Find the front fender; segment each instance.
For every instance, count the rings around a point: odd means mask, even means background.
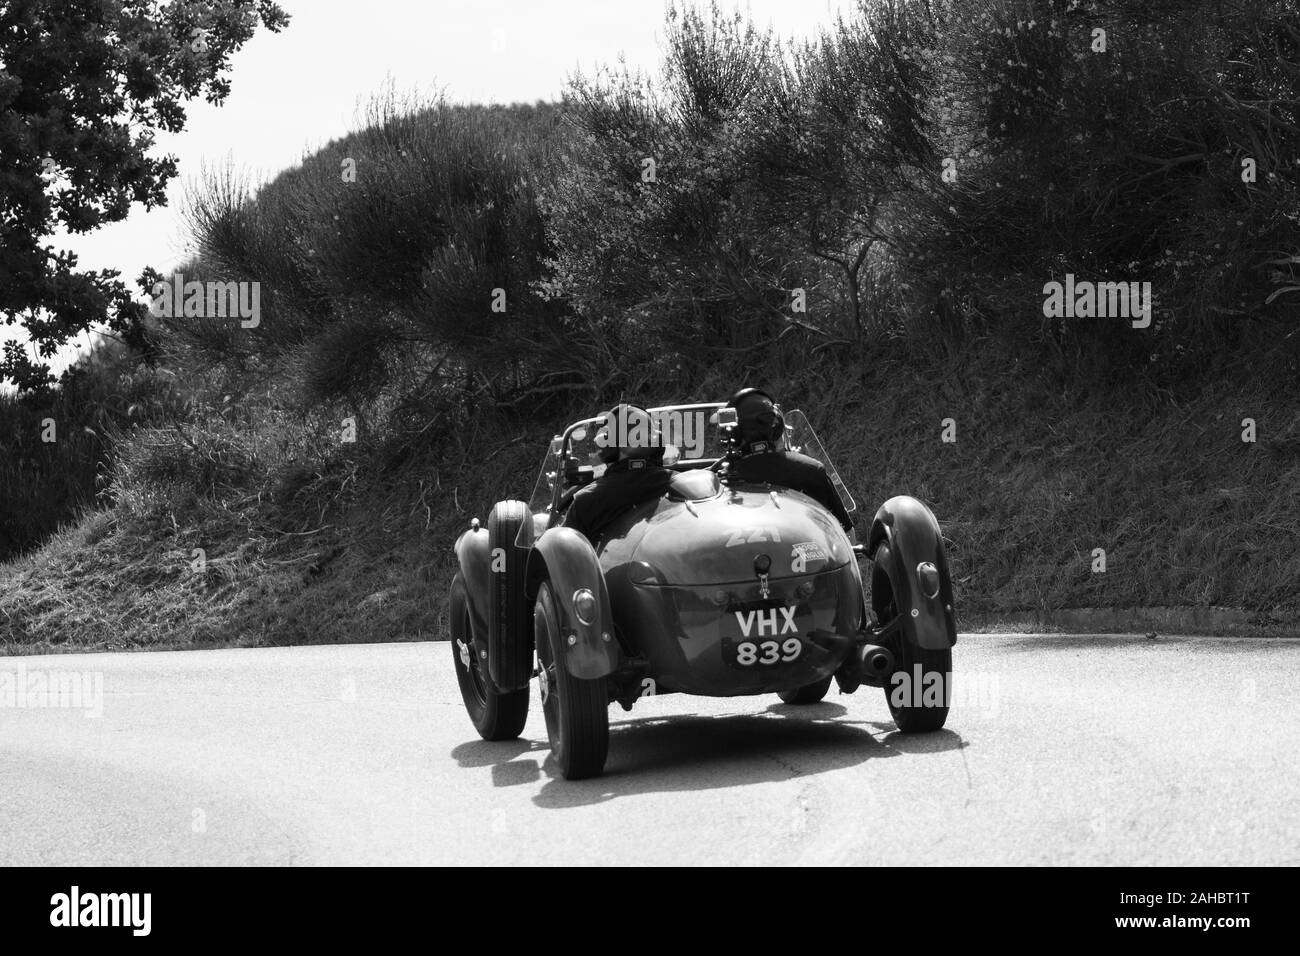
[[[488,530],[478,527],[464,532],[455,542],[454,551],[462,574],[465,580],[473,634],[486,647],[490,567]]]
[[[549,581],[559,617],[560,632],[564,639],[564,664],[571,675],[580,679],[593,679],[607,676],[619,666],[619,653],[613,630],[613,616],[604,574],[594,549],[585,536],[571,528],[557,527],[549,530],[538,539],[530,554],[527,574],[529,595],[534,598],[542,581]],[[587,588],[597,597],[599,611],[596,620],[585,625],[574,611],[573,596],[579,588]]]
[[[903,633],[918,647],[931,650],[944,650],[956,643],[956,628],[951,578],[938,522],[931,511],[920,501],[905,495],[888,499],[877,511],[872,524],[867,551],[874,556],[881,541],[887,542],[893,563],[895,598],[902,622]],[[939,572],[940,587],[937,595],[931,599],[924,594],[919,581],[917,567],[924,561],[934,562]]]

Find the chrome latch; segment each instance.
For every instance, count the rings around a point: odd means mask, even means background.
[[[765,600],[769,598],[770,594],[768,582],[768,575],[771,565],[771,557],[767,554],[759,554],[754,559],[753,566],[759,581],[760,593],[761,598]]]

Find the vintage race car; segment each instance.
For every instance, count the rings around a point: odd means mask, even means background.
[[[631,507],[592,542],[560,521],[575,492],[601,473],[601,416],[576,422],[552,440],[531,501],[501,500],[491,511],[485,528],[476,519],[454,544],[459,566],[450,590],[451,645],[463,701],[478,733],[486,740],[515,739],[525,728],[532,680],[536,677],[551,749],[564,778],[599,775],[607,757],[610,703],[629,709],[642,696],[671,693],[719,696],[778,694],[788,705],[820,702],[834,679],[843,693],[865,685],[883,687],[897,728],[905,733],[936,731],[946,722],[955,623],[951,579],[938,523],[928,507],[910,497],[890,497],[873,516],[865,544],[856,544],[825,507],[799,491],[731,479],[733,410],[718,404],[689,404],[649,409],[667,445],[664,462],[674,473],[664,497]],[[787,447],[820,460],[849,511],[855,505],[804,415],[796,410],[785,415]],[[868,613],[859,559],[870,560],[870,609]]]

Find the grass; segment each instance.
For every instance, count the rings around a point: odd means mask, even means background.
[[[1071,386],[989,340],[928,361],[885,351],[859,373],[828,357],[793,381],[766,383],[807,412],[858,501],[860,530],[885,496],[914,494],[935,509],[948,539],[960,610],[980,616],[1081,607],[1226,607],[1247,611],[1262,625],[1290,619],[1300,607],[1300,414],[1269,386],[1270,377],[1227,370],[1184,398],[1139,382],[1080,381]],[[184,648],[438,639],[445,634],[445,595],[455,568],[450,546],[472,516],[485,519],[493,500],[528,496],[549,430],[486,415],[393,464],[377,447],[342,451],[319,423],[295,421],[268,407],[239,421],[215,413],[180,436],[156,428],[130,433],[117,455],[116,503],[59,532],[39,550],[0,566],[0,653]],[[645,398],[704,400],[725,393],[729,383],[714,381]],[[1258,441],[1243,443],[1241,419],[1255,419]],[[940,440],[945,417],[956,421],[956,443]],[[1105,549],[1106,573],[1093,573],[1094,548]],[[475,455],[463,461],[457,442]]]

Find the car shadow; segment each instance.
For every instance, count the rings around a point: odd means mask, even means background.
[[[638,794],[715,789],[786,780],[855,766],[872,759],[942,753],[968,746],[959,734],[949,729],[922,735],[903,735],[892,721],[846,720],[847,709],[838,703],[824,702],[814,705],[795,706],[776,703],[757,714],[677,714],[616,720],[611,723],[609,755],[603,775],[590,780],[568,781],[562,777],[545,740],[471,741],[456,746],[450,753],[462,768],[490,767],[494,787],[534,784],[545,776],[545,782],[532,801],[543,809],[561,809],[593,804]]]
[[[461,768],[474,768],[500,765],[530,751],[548,751],[548,746],[545,740],[539,742],[522,738],[514,740],[495,742],[478,739],[458,745],[450,752]]]
[[[910,755],[935,754],[964,749],[970,745],[955,731],[947,729],[921,734],[902,734],[892,722],[886,722],[875,724],[886,734],[879,740],[883,746],[900,754]]]
[[[549,778],[532,800],[543,809],[563,809],[641,794],[730,788],[754,783],[775,782],[855,766],[870,759],[897,756],[899,751],[883,744],[869,722],[844,720],[845,708],[835,703],[807,706],[773,705],[760,714],[654,716],[621,721],[611,725],[609,756],[603,776],[587,781],[565,781],[549,753],[540,768]]]

